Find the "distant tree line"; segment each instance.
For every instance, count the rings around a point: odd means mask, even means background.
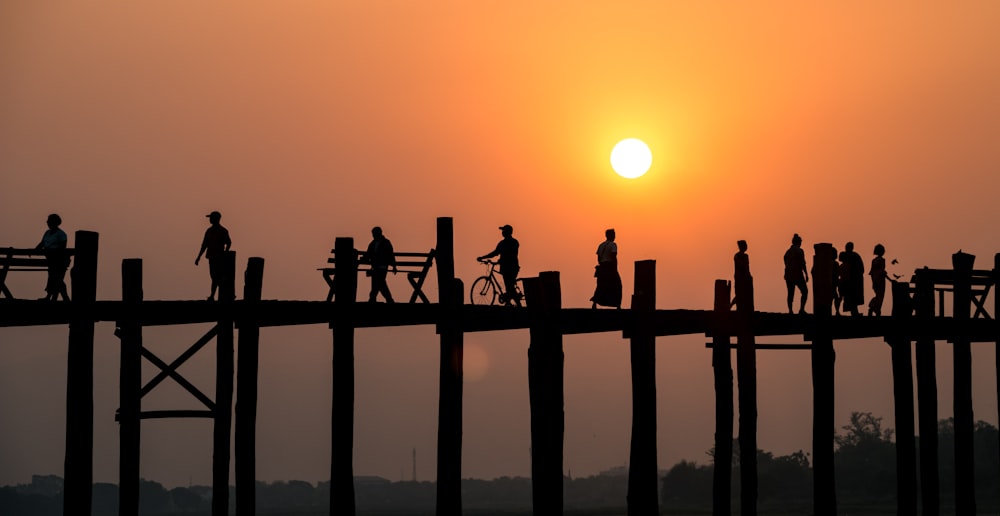
[[[852,413],[850,420],[835,437],[836,486],[838,502],[845,511],[858,507],[892,509],[896,504],[895,444],[892,430],[884,427],[882,419],[866,412]],[[811,511],[813,478],[809,455],[801,450],[781,457],[758,449],[759,508],[806,514]],[[434,482],[394,482],[378,477],[355,477],[355,490],[358,515],[434,515],[436,490]],[[463,510],[470,515],[522,514],[531,512],[532,483],[529,477],[502,477],[491,480],[466,479],[462,481]],[[626,504],[627,484],[626,468],[616,468],[597,475],[578,478],[564,477],[564,504],[567,513],[588,514],[622,513]],[[329,482],[312,483],[296,480],[256,483],[257,515],[301,515],[326,514],[329,507]],[[709,512],[712,502],[712,466],[683,460],[661,475],[661,508],[667,512]],[[62,516],[62,478],[51,476],[34,476],[30,484],[0,487],[0,516]],[[210,515],[212,487],[194,486],[169,489],[154,481],[140,481],[140,514],[160,516]],[[997,428],[980,420],[975,427],[975,465],[977,505],[982,513],[1000,513],[1000,442]],[[954,420],[939,421],[940,479],[942,507],[947,513],[954,504]],[[93,516],[117,516],[118,490],[115,484],[96,483],[93,492]],[[738,441],[734,443],[732,489],[733,508],[738,507],[739,493]],[[230,487],[230,501],[235,500],[235,492]]]
[[[893,430],[884,427],[882,418],[867,412],[853,412],[849,421],[835,437],[835,479],[838,504],[846,510],[852,507],[891,508],[896,506],[896,443],[892,440]],[[773,509],[811,511],[813,480],[809,454],[801,450],[789,455],[775,456],[769,452],[758,450],[759,507],[763,510]],[[701,510],[712,505],[713,466],[682,461],[671,468],[661,480],[661,500],[663,508],[673,510]],[[1000,443],[997,428],[983,421],[978,421],[974,433],[976,495],[978,508],[984,512],[996,513],[1000,507]],[[939,421],[939,469],[942,509],[949,513],[954,508],[954,422],[951,418]],[[739,507],[739,453],[738,440],[734,440],[732,463],[732,507]],[[713,458],[713,449],[706,453]]]

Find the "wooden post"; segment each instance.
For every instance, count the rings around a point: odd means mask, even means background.
[[[938,427],[938,396],[936,384],[936,355],[934,338],[922,336],[927,334],[922,331],[915,344],[918,410],[920,484],[922,513],[926,516],[937,516],[940,512],[940,499]],[[916,318],[918,326],[929,326],[933,321],[935,309],[934,285],[926,269],[916,271],[914,304]]]
[[[993,279],[994,283],[993,287],[994,291],[994,310],[993,314],[995,322],[994,326],[995,330],[995,364],[998,408],[998,413],[1000,413],[1000,253],[996,253],[994,257]]]
[[[893,282],[891,291],[893,303],[892,314],[893,327],[892,334],[886,338],[891,348],[896,434],[897,509],[899,515],[917,515],[916,441],[915,441],[911,347],[910,337],[904,335],[911,323],[912,306],[909,291],[909,284],[905,282]]]
[[[459,326],[460,316],[458,311],[463,302],[464,290],[462,281],[454,277],[454,255],[452,218],[442,217],[437,219],[437,244],[435,248],[435,259],[437,263],[439,302],[442,308],[438,331],[440,338],[439,400],[437,450],[436,515],[441,516],[456,516],[462,514],[461,477],[463,373],[464,338]]]
[[[655,311],[656,295],[655,260],[635,261],[634,289],[630,308],[635,318],[630,341],[632,388],[632,424],[627,500],[628,516],[650,515],[655,516],[659,514],[658,501],[656,390],[655,366],[656,362],[655,336],[651,318]]]
[[[64,494],[63,515],[91,515],[93,474],[93,406],[94,323],[93,308],[96,298],[98,245],[99,237],[96,232],[76,231],[75,236],[75,256],[71,274],[73,314],[69,325],[66,412],[66,440],[64,474]]]
[[[835,431],[834,414],[834,376],[835,354],[829,329],[832,309],[832,246],[828,243],[814,244],[813,272],[815,325],[812,343],[812,370],[814,391],[813,444],[814,490],[814,514],[818,516],[837,515],[837,507],[834,470],[834,435]]]
[[[221,258],[223,277],[218,289],[220,310],[216,340],[217,361],[216,366],[216,391],[213,438],[213,487],[212,510],[213,516],[228,516],[229,492],[230,450],[231,446],[234,367],[233,301],[235,296],[235,251],[226,251]]]
[[[757,440],[757,387],[756,364],[756,341],[753,325],[754,309],[754,290],[752,277],[736,278],[737,318],[737,373],[739,406],[740,488],[740,515],[751,516],[757,514],[758,487]]]
[[[234,434],[236,515],[254,516],[256,507],[255,498],[255,431],[258,395],[259,335],[258,308],[255,304],[261,300],[264,265],[264,259],[259,257],[251,257],[248,262],[244,282],[244,307],[239,320],[237,390]]]
[[[954,370],[955,462],[955,479],[956,515],[976,514],[974,467],[974,421],[972,400],[971,347],[969,338],[963,328],[971,318],[971,277],[975,256],[960,251],[952,256],[954,270],[953,315],[958,333],[953,336]]]
[[[142,327],[139,316],[139,305],[143,299],[142,284],[142,259],[127,259],[122,261],[122,298],[125,309],[117,328],[121,351],[120,366],[120,399],[118,415],[120,434],[119,475],[119,514],[125,516],[136,516],[139,511],[139,496],[141,436],[140,431],[141,396],[142,383],[141,370]]]
[[[543,272],[536,278],[524,278],[524,285],[528,309],[532,311],[533,319],[530,329],[530,343],[528,351],[531,447],[532,461],[532,497],[534,514],[559,515],[563,514],[563,479],[564,395],[563,389],[564,357],[562,346],[562,336],[558,323],[558,317],[561,306],[561,293],[558,272]]]
[[[733,434],[733,373],[731,359],[729,318],[730,312],[731,286],[726,280],[715,280],[715,291],[714,313],[716,320],[713,331],[713,345],[712,362],[716,395],[715,428],[715,447],[713,461],[713,516],[729,516],[731,512],[731,481]]]
[[[331,514],[355,515],[355,495],[353,481],[353,443],[355,382],[354,359],[354,328],[352,315],[357,295],[357,255],[352,238],[336,238],[335,243],[335,319],[331,324],[333,336],[333,360],[332,369],[333,379],[330,506]]]

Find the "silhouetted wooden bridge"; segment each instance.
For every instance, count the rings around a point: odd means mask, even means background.
[[[810,349],[814,392],[813,436],[814,514],[837,514],[833,460],[834,340],[881,337],[892,347],[897,446],[898,514],[916,514],[919,495],[924,515],[940,513],[935,340],[953,342],[954,360],[956,513],[975,514],[971,361],[971,342],[1000,342],[1000,327],[984,305],[999,276],[1000,253],[990,270],[973,270],[973,256],[956,252],[953,270],[917,269],[911,281],[892,283],[893,315],[885,317],[832,317],[831,245],[815,245],[813,311],[811,316],[755,312],[752,278],[735,278],[736,311],[730,309],[731,282],[716,280],[714,310],[655,310],[655,260],[636,261],[631,309],[605,310],[562,308],[559,272],[545,272],[523,279],[527,308],[464,305],[464,286],[455,276],[452,219],[439,217],[434,255],[440,301],[428,304],[357,304],[357,251],[351,238],[336,238],[334,302],[261,300],[264,259],[249,258],[242,299],[235,299],[236,254],[226,253],[219,301],[155,301],[142,298],[142,260],[128,259],[122,261],[122,300],[96,301],[98,234],[84,231],[76,232],[71,302],[0,300],[0,326],[69,325],[64,514],[90,515],[93,460],[93,354],[95,321],[114,321],[121,343],[120,406],[115,418],[120,422],[119,513],[138,514],[141,419],[202,417],[214,419],[213,516],[228,515],[230,448],[235,449],[235,514],[255,514],[255,439],[259,327],[328,323],[333,339],[333,379],[330,513],[354,515],[353,452],[354,402],[354,329],[369,327],[435,325],[440,338],[440,377],[437,464],[437,515],[461,515],[461,489],[463,334],[473,332],[529,328],[529,379],[534,513],[547,515],[563,513],[563,335],[619,331],[630,343],[634,400],[627,501],[629,515],[658,515],[656,432],[655,338],[660,336],[700,334],[710,336],[716,393],[716,461],[714,471],[714,514],[731,514],[730,485],[734,406],[731,349],[736,349],[741,477],[740,514],[757,513],[756,350],[761,349]],[[211,330],[169,364],[142,346],[143,326],[215,323]],[[203,410],[141,411],[141,398],[169,376],[206,406]],[[216,343],[216,392],[213,400],[181,376],[176,369],[214,339]],[[921,461],[918,491],[911,348],[915,349]],[[756,336],[801,335],[808,344],[756,344]],[[144,385],[140,365],[144,357],[161,371]],[[951,317],[944,317],[945,293],[951,295]],[[239,364],[234,364],[234,345],[239,345]]]

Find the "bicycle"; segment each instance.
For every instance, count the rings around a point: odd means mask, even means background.
[[[488,305],[495,304],[506,305],[509,300],[505,291],[504,293],[502,278],[498,279],[496,271],[498,263],[491,260],[481,260],[479,262],[489,266],[489,270],[488,274],[477,278],[473,283],[470,290],[470,302],[474,305]],[[515,291],[512,299],[518,307],[522,306],[523,295],[519,286],[515,285]]]

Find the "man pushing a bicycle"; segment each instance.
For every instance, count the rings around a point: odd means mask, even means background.
[[[512,293],[516,292],[516,282],[518,273],[520,268],[518,258],[519,242],[512,237],[513,229],[511,225],[505,225],[500,227],[503,238],[492,252],[477,258],[479,262],[490,258],[499,256],[498,262],[500,269],[500,273],[503,278],[506,293]],[[504,304],[509,305],[513,300],[520,306],[520,299],[510,299],[516,296],[509,296],[505,299]]]

